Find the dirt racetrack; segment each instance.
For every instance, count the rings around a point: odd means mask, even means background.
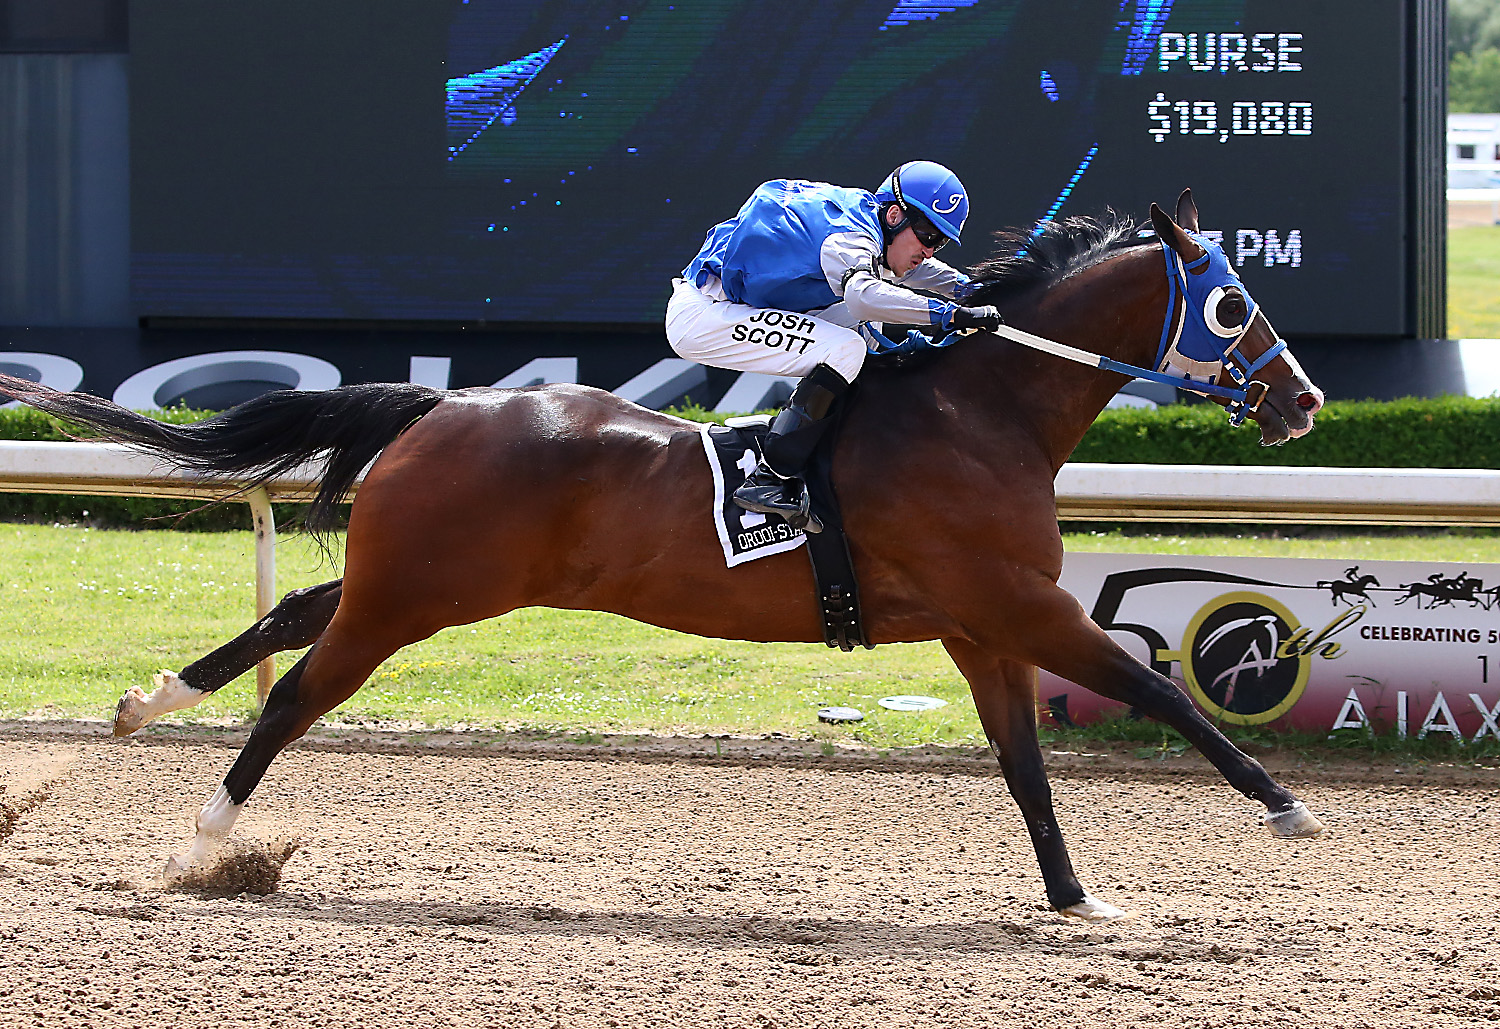
[[[1254,808],[1189,758],[1163,764],[1120,757],[1054,756],[1054,792],[1082,879],[1099,897],[1140,912],[1135,921],[1091,927],[1050,913],[1018,813],[985,757],[824,756],[795,744],[702,740],[580,747],[492,737],[467,745],[385,734],[307,740],[278,761],[237,827],[240,839],[301,840],[276,893],[213,899],[161,888],[162,859],[188,843],[192,816],[226,770],[242,737],[231,733],[151,727],[139,739],[111,740],[101,724],[4,724],[0,740],[0,1026],[346,1027],[937,1026],[1467,1026],[1500,1020],[1500,923],[1495,892],[1500,776],[1494,770],[1282,767],[1280,773],[1331,826],[1324,839],[1278,842],[1257,827]]]

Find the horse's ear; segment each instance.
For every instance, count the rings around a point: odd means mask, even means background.
[[[1150,215],[1153,226],[1161,240],[1187,263],[1195,261],[1205,253],[1202,247],[1185,233],[1182,228],[1157,205],[1153,202],[1150,209]]]
[[[1178,198],[1175,210],[1175,219],[1178,224],[1189,232],[1199,232],[1198,212],[1189,187],[1185,188]]]

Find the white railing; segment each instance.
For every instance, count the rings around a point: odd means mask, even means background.
[[[257,489],[237,495],[223,485],[118,444],[105,443],[0,441],[0,492],[45,493],[213,500],[229,497],[247,503],[251,509],[255,534],[256,574],[256,618],[263,618],[276,605],[275,564],[276,530],[271,502],[309,502],[314,498],[318,466],[310,465]],[[275,659],[271,656],[257,666],[257,693],[262,704],[275,680]]]
[[[1298,468],[1076,463],[1064,465],[1056,480],[1058,516],[1063,520],[1341,523],[1356,524],[1500,525],[1500,470]],[[223,485],[116,444],[0,441],[0,492],[47,493],[219,500],[231,494]],[[318,469],[310,465],[253,491],[232,497],[251,506],[256,536],[256,617],[264,617],[276,603],[274,548],[276,533],[270,502],[307,502],[312,500]],[[274,682],[274,657],[257,668],[257,687],[262,701]]]
[[[1500,471],[1484,469],[1408,469],[1120,464],[1065,464],[1056,480],[1059,519],[1067,520],[1337,523],[1375,525],[1500,525]]]

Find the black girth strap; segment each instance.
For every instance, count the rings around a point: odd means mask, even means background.
[[[806,482],[811,495],[812,508],[824,525],[824,532],[808,535],[806,547],[811,561],[822,615],[825,644],[850,652],[858,645],[873,650],[874,644],[867,639],[862,624],[857,584],[836,495],[831,480],[832,456],[843,418],[843,403],[829,416],[834,422],[831,431],[825,434],[805,470]]]

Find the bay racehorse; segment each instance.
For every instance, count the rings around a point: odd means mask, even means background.
[[[318,393],[275,391],[194,426],[168,426],[101,400],[4,377],[0,393],[95,428],[103,435],[240,483],[261,481],[317,455],[327,463],[308,527],[327,531],[338,500],[373,458],[349,515],[344,579],[295,593],[241,639],[161,682],[150,697],[136,687],[120,701],[115,729],[123,735],[158,715],[195,704],[271,651],[312,646],[276,683],[246,745],[200,814],[192,847],[168,862],[168,877],[210,858],[278,753],[352,693],[396,650],[440,631],[532,605],[605,611],[701,636],[758,641],[821,641],[824,633],[806,557],[791,551],[728,569],[710,518],[712,487],[697,426],[580,385],[442,391],[411,384],[364,384]],[[1064,560],[1052,485],[1058,469],[1127,376],[1071,363],[978,333],[948,349],[910,360],[901,368],[873,360],[847,403],[832,472],[861,586],[868,638],[877,643],[940,640],[970,685],[981,721],[1030,833],[1052,907],[1089,920],[1125,914],[1088,894],[1075,874],[1055,816],[1037,734],[1037,666],[1175,727],[1245,796],[1266,806],[1263,822],[1279,837],[1310,836],[1323,828],[1302,802],[1213,728],[1179,688],[1119,647],[1057,583]],[[1190,193],[1184,192],[1173,220],[1152,204],[1153,240],[1119,219],[1073,219],[1002,238],[1000,253],[976,269],[984,288],[969,303],[996,303],[1011,326],[1124,362],[1149,365],[1189,302],[1163,267],[1201,268],[1207,253]],[[1215,294],[1217,322],[1245,321],[1235,340],[1241,359],[1267,358],[1255,373],[1263,389],[1251,413],[1266,446],[1309,432],[1322,399],[1259,310],[1232,284]]]

